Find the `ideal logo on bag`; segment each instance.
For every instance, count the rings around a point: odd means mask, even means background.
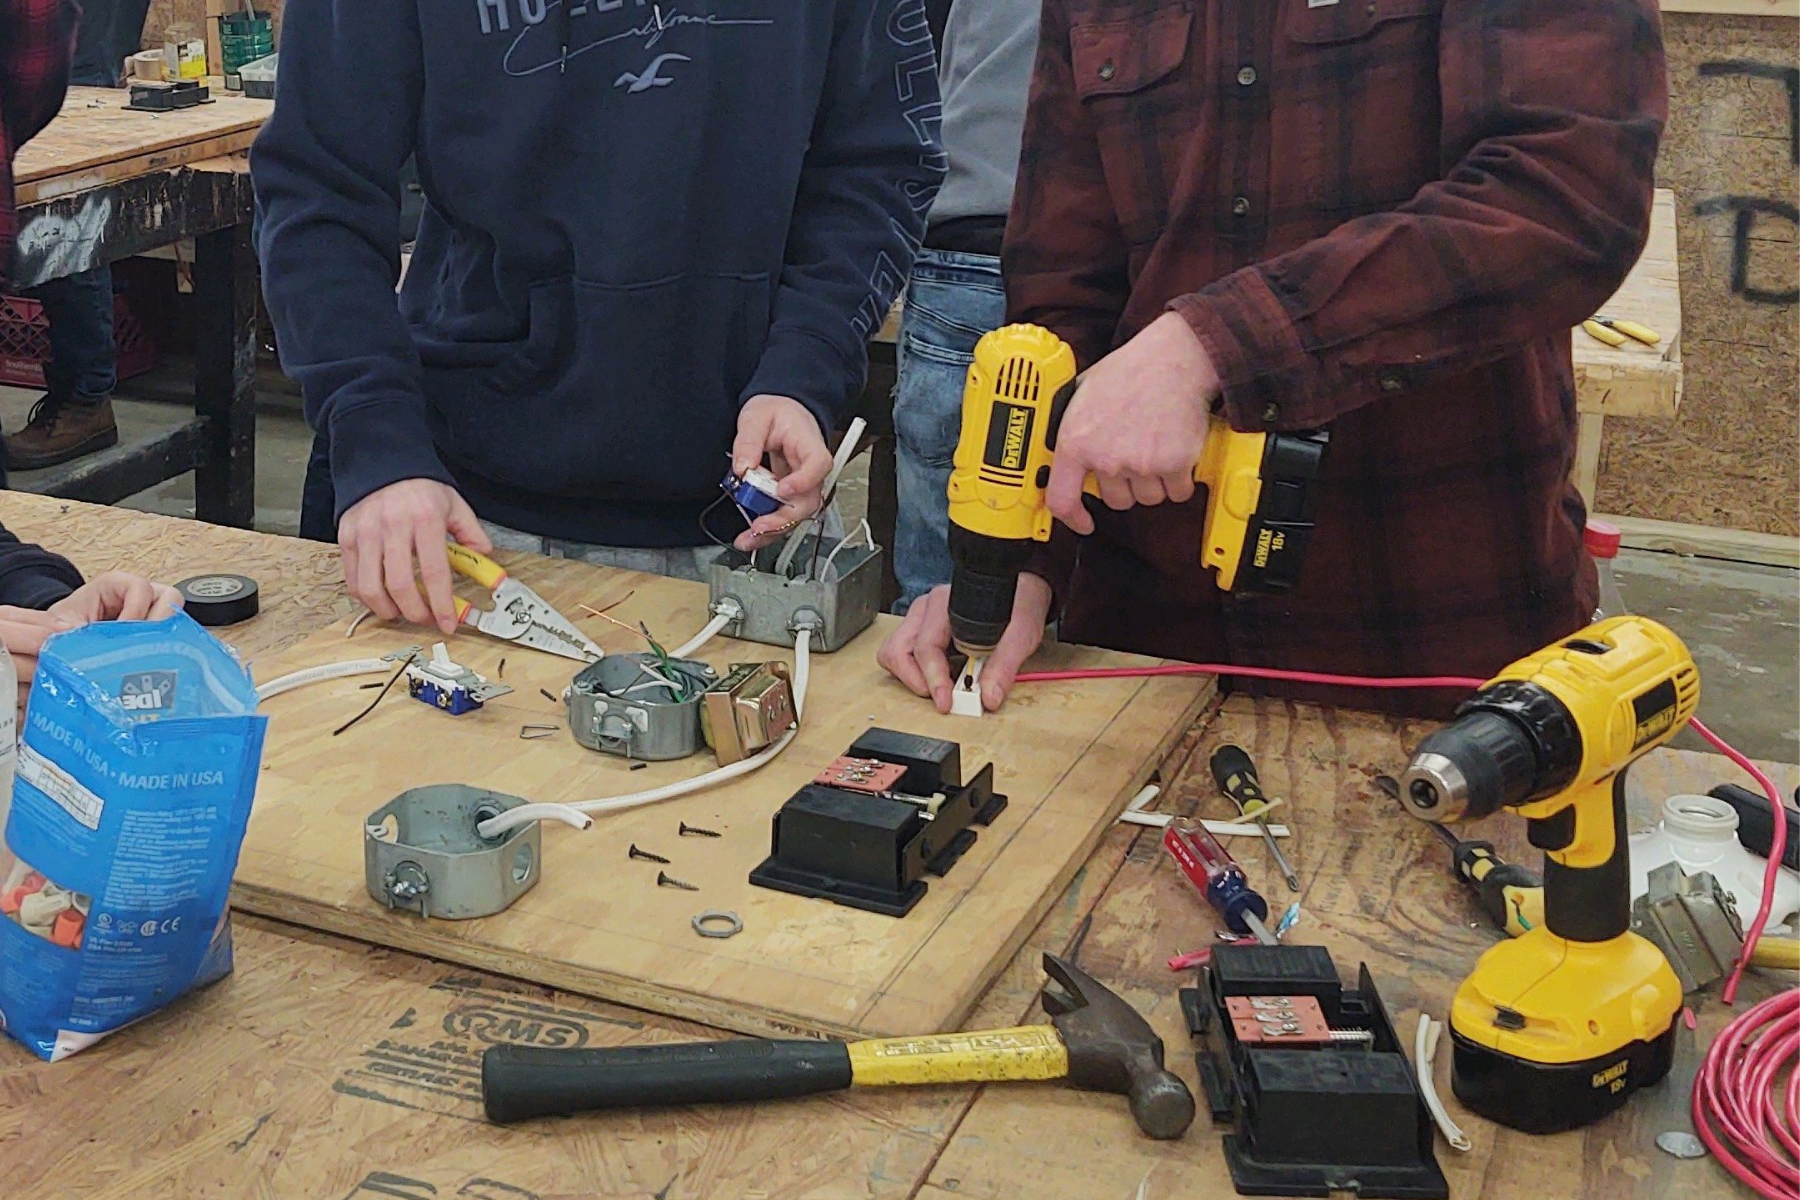
[[[174,706],[177,675],[174,671],[148,671],[128,675],[122,678],[117,694],[122,707],[131,712],[162,712]]]

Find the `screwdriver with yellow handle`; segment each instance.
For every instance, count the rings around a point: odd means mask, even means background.
[[[1636,322],[1599,316],[1595,316],[1584,321],[1581,326],[1588,335],[1605,344],[1615,347],[1622,346],[1629,338],[1650,346],[1658,345],[1662,336],[1655,330]]]
[[[863,1086],[1062,1080],[1079,1089],[1126,1094],[1134,1118],[1146,1135],[1163,1140],[1179,1137],[1192,1121],[1196,1105],[1186,1085],[1163,1066],[1163,1044],[1140,1014],[1086,973],[1054,955],[1044,955],[1044,970],[1059,987],[1047,986],[1043,997],[1052,1025],[850,1042],[745,1039],[711,1042],[572,1050],[506,1045],[489,1048],[482,1059],[482,1095],[488,1120],[498,1123],[591,1111],[794,1098]]]

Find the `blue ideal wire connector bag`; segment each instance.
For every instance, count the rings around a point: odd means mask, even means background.
[[[256,784],[267,720],[256,715],[255,687],[233,654],[184,614],[160,622],[101,622],[55,636],[39,658],[20,741],[16,780],[0,853],[0,1027],[48,1061],[59,1059],[229,973],[233,965],[227,899]]]

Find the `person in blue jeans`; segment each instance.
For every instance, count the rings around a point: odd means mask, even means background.
[[[45,283],[28,293],[42,304],[49,328],[51,358],[45,367],[46,393],[32,408],[25,428],[4,438],[5,466],[15,470],[30,470],[57,465],[116,444],[118,435],[110,400],[116,384],[116,357],[113,315],[113,275],[110,265],[105,265]],[[139,49],[149,0],[84,0],[69,81],[75,85],[117,87],[124,59]]]
[[[903,614],[913,601],[950,578],[946,487],[960,427],[964,381],[976,341],[1005,320],[1005,300],[999,258],[1011,201],[1038,33],[1039,0],[958,0],[950,5],[941,45],[942,135],[949,161],[948,175],[932,207],[923,246],[910,276],[898,348],[894,417],[897,446],[898,519],[893,558],[901,594],[895,610]]]

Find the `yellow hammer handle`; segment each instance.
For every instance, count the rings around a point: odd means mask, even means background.
[[[1061,1037],[1052,1026],[1032,1026],[977,1032],[861,1041],[848,1044],[855,1085],[914,1085],[996,1081],[1052,1080],[1066,1077],[1069,1068],[1067,1049]]]
[[[506,578],[506,570],[484,555],[450,541],[447,546],[450,563],[453,569],[481,586],[490,590],[498,587]]]

